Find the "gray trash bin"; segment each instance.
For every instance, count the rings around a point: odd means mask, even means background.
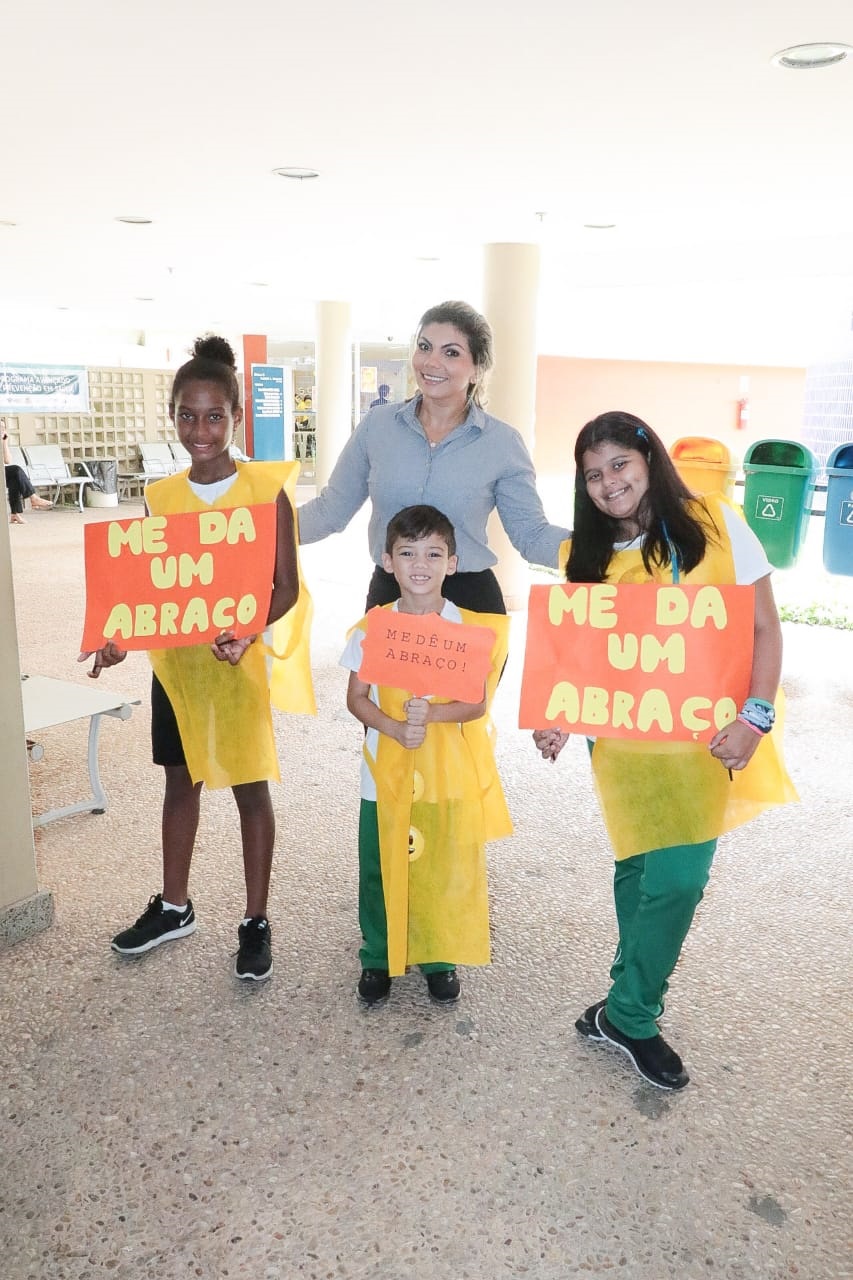
[[[110,507],[118,505],[118,464],[115,458],[88,458],[83,460],[95,482],[87,487],[85,498],[86,505],[90,507]]]

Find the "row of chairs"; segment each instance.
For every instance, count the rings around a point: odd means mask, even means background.
[[[72,473],[70,466],[63,456],[60,446],[46,444],[21,446],[9,445],[10,462],[14,465],[20,466],[27,474],[34,488],[48,491],[51,502],[55,505],[60,501],[67,490],[76,491],[76,502],[82,512],[84,508],[84,491],[88,485],[94,484],[94,478],[84,462],[76,462],[77,473]]]
[[[141,442],[138,446],[144,475],[149,478],[167,476],[191,466],[191,458],[188,452],[179,441],[170,442]]]
[[[76,502],[82,512],[84,508],[84,493],[87,486],[96,482],[85,462],[75,460],[73,473],[58,444],[43,445],[9,446],[10,462],[23,468],[36,490],[47,490],[54,505],[60,501],[65,491],[76,490]],[[190,466],[191,456],[179,441],[160,442],[140,442],[138,446],[143,470],[138,473],[121,473],[118,478],[120,487],[136,479],[149,480],[171,475]]]

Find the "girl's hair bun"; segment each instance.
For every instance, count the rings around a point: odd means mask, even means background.
[[[233,349],[227,340],[217,335],[209,334],[204,336],[197,338],[193,346],[193,356],[221,363],[232,369],[236,369],[236,358]]]

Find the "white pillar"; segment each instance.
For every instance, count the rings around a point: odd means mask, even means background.
[[[518,429],[533,453],[537,361],[536,326],[540,257],[539,246],[534,244],[496,243],[485,247],[483,311],[494,333],[495,365],[488,383],[488,412]],[[529,582],[528,567],[509,542],[497,514],[493,513],[489,526],[489,545],[498,557],[496,572],[509,610],[526,608]]]
[[[315,413],[316,437],[315,482],[319,489],[326,484],[337,457],[351,434],[353,408],[352,339],[351,310],[349,302],[333,301],[320,301],[316,307],[317,332],[316,343],[316,386]]]
[[[50,893],[38,890],[36,872],[17,636],[14,625],[4,625],[0,630],[0,740],[3,744],[3,766],[0,770],[0,812],[2,816],[3,834],[0,843],[0,949],[48,926],[52,922],[53,907]],[[8,519],[4,502],[0,508],[0,616],[9,621],[15,618]]]

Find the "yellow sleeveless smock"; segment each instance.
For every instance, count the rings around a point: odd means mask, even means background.
[[[296,605],[272,625],[272,646],[258,641],[249,647],[235,667],[214,657],[208,644],[149,651],[150,662],[174,709],[191,778],[215,789],[280,778],[271,714],[271,703],[281,710],[314,714],[315,708],[310,671],[309,639],[312,603],[300,575],[300,591]],[[236,461],[237,479],[211,508],[222,510],[274,502],[283,488],[295,510],[295,492],[299,463]],[[198,498],[190,487],[185,471],[150,484],[145,491],[145,502],[152,515],[165,515],[210,510],[211,505]]]
[[[486,714],[468,723],[430,723],[423,746],[412,752],[380,732],[375,761],[364,751],[376,785],[381,868],[387,920],[389,973],[393,976],[404,973],[407,966],[441,961],[470,965],[488,964],[490,956],[485,842],[512,834],[512,825],[494,759],[494,731],[488,712],[507,655],[509,618],[459,609],[465,624],[491,628],[496,633],[486,691]],[[406,719],[403,705],[412,694],[380,685],[377,691],[381,709],[398,720]]]
[[[799,799],[784,766],[781,750],[785,698],[780,688],[776,701],[777,719],[773,732],[763,737],[747,767],[730,777],[718,760],[710,755],[707,743],[699,743],[597,738],[592,749],[592,769],[604,819],[617,861],[656,849],[706,842],[749,821],[766,809]],[[720,495],[708,494],[690,504],[691,510],[704,524],[710,535],[703,560],[688,574],[680,574],[679,582],[689,584],[736,585],[734,559],[722,509],[723,503],[737,510]],[[651,575],[646,571],[639,547],[614,552],[605,581],[612,583],[672,582],[672,568],[653,566]],[[560,563],[566,565],[571,542],[561,546]]]

